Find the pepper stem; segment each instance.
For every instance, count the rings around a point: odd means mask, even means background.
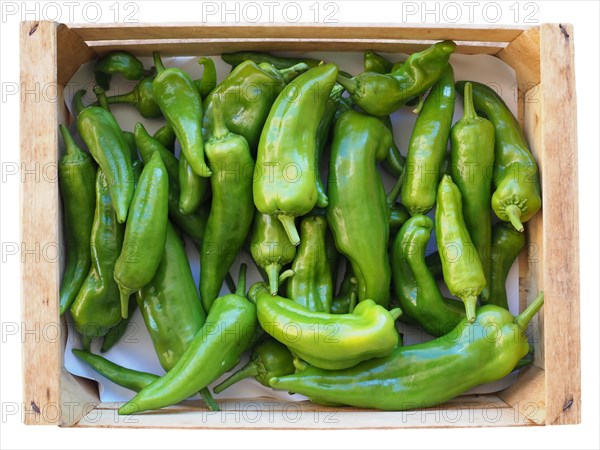
[[[295,273],[292,269],[288,269],[279,275],[278,282],[280,284],[287,279],[292,277],[296,274]]]
[[[542,290],[537,297],[522,313],[515,317],[515,323],[519,326],[521,330],[525,330],[532,319],[539,310],[540,310],[544,303],[544,293]]]
[[[522,232],[524,231],[524,227],[520,219],[522,213],[520,209],[517,205],[512,204],[505,207],[505,213],[511,223],[517,231]]]
[[[229,135],[229,130],[226,125],[225,120],[223,113],[222,97],[220,94],[214,96],[212,100],[213,124],[213,138],[218,139],[224,138],[228,133]]]
[[[74,108],[77,116],[78,115],[79,115],[84,108],[85,110],[85,106],[83,103],[83,97],[86,93],[86,89],[81,89],[75,93],[73,101],[74,101]]]
[[[123,103],[138,103],[138,97],[136,89],[134,89],[128,93],[116,95],[106,97],[108,104]]]
[[[357,89],[357,83],[354,79],[345,77],[342,75],[338,74],[337,77],[337,82],[343,86],[350,94],[353,94]]]
[[[203,66],[203,73],[202,77],[199,81],[199,91],[202,99],[206,98],[212,90],[216,87],[217,81],[217,75],[215,66],[214,62],[211,58],[207,57],[203,57],[198,60],[198,64]]]
[[[266,270],[269,283],[269,290],[272,295],[276,295],[278,291],[279,285],[279,272],[281,268],[279,264],[274,263],[267,265]]]
[[[240,265],[238,277],[237,287],[235,291],[235,294],[239,296],[244,297],[246,296],[246,282],[247,264],[243,263]]]
[[[300,242],[300,237],[296,228],[294,217],[289,215],[280,214],[276,216],[279,219],[283,226],[290,241],[294,246],[298,246]]]
[[[473,104],[472,85],[469,81],[465,85],[463,94],[464,100],[464,113],[463,118],[471,120],[478,117]]]
[[[290,67],[278,70],[278,71],[286,84],[290,82],[300,74],[306,72],[309,68],[307,64],[303,62],[301,62]]]
[[[82,345],[83,349],[88,352],[91,352],[91,344],[93,339],[91,337],[87,336],[83,336]]]
[[[387,196],[387,204],[389,208],[392,208],[396,202],[398,197],[399,196],[401,191],[402,183],[403,176],[401,175],[397,180],[395,184],[392,189]]]
[[[155,67],[158,73],[160,73],[166,70],[164,66],[161,58],[159,52],[153,52],[153,59]]]
[[[130,295],[135,291],[132,291],[119,285],[121,308],[121,315],[123,319],[127,319],[129,314],[129,299]]]
[[[395,308],[389,311],[389,312],[392,317],[394,321],[398,319],[402,314],[402,310],[399,308]]]
[[[474,323],[476,316],[476,311],[477,295],[468,295],[462,298],[464,305],[465,305],[466,317],[469,323]]]
[[[231,275],[229,270],[225,276],[225,282],[228,288],[231,293],[235,293],[236,291],[236,284]]]
[[[258,371],[257,364],[251,359],[247,364],[240,369],[214,388],[213,391],[216,395],[232,385],[246,378],[258,376]]]
[[[102,87],[98,86],[95,86],[93,90],[97,98],[98,102],[102,108],[110,112],[109,102],[108,101],[105,91]]]
[[[212,396],[208,388],[206,387],[202,389],[201,389],[199,393],[202,399],[211,412],[216,412],[220,411],[220,410],[219,406],[215,400]]]

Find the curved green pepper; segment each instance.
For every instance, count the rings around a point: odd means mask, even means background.
[[[71,312],[76,329],[87,339],[92,339],[104,335],[121,320],[121,312],[118,287],[113,278],[114,268],[123,243],[124,225],[118,223],[115,212],[112,206],[108,179],[102,170],[98,169],[96,180],[96,207],[90,241],[91,247],[91,268],[71,307]]]
[[[290,263],[294,260],[297,250],[296,246],[292,245],[289,240],[281,222],[273,216],[256,211],[255,213],[250,235],[250,246],[251,254],[255,263],[266,273],[272,295],[276,295],[279,289],[279,279],[281,270],[285,265]]]
[[[112,203],[115,210],[119,223],[125,222],[134,191],[134,180],[130,150],[121,130],[113,115],[107,110],[101,107],[91,106],[82,110],[77,117],[77,128],[80,135],[95,160],[106,175]],[[102,91],[94,89],[98,94]]]
[[[423,408],[443,403],[478,385],[498,380],[510,373],[528,351],[529,346],[525,332],[529,322],[543,304],[543,293],[516,318],[504,309],[491,304],[478,309],[477,322],[471,324],[466,320],[461,321],[449,334],[428,342],[404,347],[397,347],[388,357],[369,360],[347,370],[329,371],[310,366],[292,375],[271,378],[270,385],[276,389],[286,390],[308,396],[312,401],[321,404],[341,404],[364,408],[374,408],[384,410],[403,410]]]
[[[303,219],[300,225],[300,232],[301,242],[291,268],[294,274],[287,282],[287,297],[296,303],[313,312],[330,312],[334,286],[333,288],[331,270],[327,257],[325,240],[328,228],[326,218],[318,216],[308,216]]]
[[[450,133],[455,103],[455,97],[454,76],[452,66],[448,64],[442,73],[439,79],[427,97],[414,126],[409,145],[406,163],[406,172],[402,182],[401,195],[401,203],[408,209],[411,214],[425,214],[435,205],[437,188],[441,177],[441,168],[445,156]]]
[[[202,177],[209,177],[211,172],[204,159],[204,144],[201,126],[203,118],[202,100],[196,86],[188,75],[180,69],[176,68],[165,69],[158,52],[154,52],[154,61],[158,73],[153,82],[153,95],[167,121],[171,125],[180,144],[182,152],[196,174]]]
[[[476,115],[472,99],[472,85],[467,83],[464,90],[464,116],[452,128],[451,133],[450,172],[453,180],[461,191],[464,219],[470,236],[482,264],[486,281],[485,293],[490,289],[491,262],[490,257],[491,235],[492,230],[490,204],[491,200],[492,171],[494,162],[494,128],[490,121]]]
[[[165,375],[142,390],[131,400],[119,408],[118,412],[125,415],[168,406],[182,401],[205,387],[236,365],[250,338],[254,335],[257,325],[256,306],[245,298],[245,276],[246,266],[242,263],[236,293],[223,296],[215,301],[202,328],[197,333],[175,366]]]
[[[462,198],[458,188],[449,175],[444,175],[439,185],[435,215],[435,229],[438,249],[441,259],[444,279],[451,294],[461,298],[465,305],[467,320],[472,323],[475,319],[475,313],[477,298],[485,286],[486,281],[481,262],[471,239],[465,223],[462,211]]]
[[[490,276],[489,289],[482,292],[482,302],[489,304],[494,304],[508,309],[508,303],[506,289],[506,281],[510,270],[514,262],[525,245],[526,241],[524,234],[515,230],[512,224],[501,222],[492,227],[491,250],[491,272]]]
[[[121,311],[123,319],[128,317],[128,302],[129,296],[152,280],[163,256],[168,218],[168,174],[159,153],[155,152],[143,169],[131,206],[130,214],[127,221],[122,249],[114,269],[114,278],[119,288],[121,299]]]
[[[225,380],[213,389],[213,393],[219,393],[241,380],[249,377],[253,377],[262,385],[269,387],[269,379],[273,377],[287,375],[295,372],[295,368],[293,362],[293,356],[287,348],[276,340],[270,338],[261,342],[255,346],[251,357],[247,364],[231,375]]]
[[[239,52],[223,53],[221,56],[222,60],[235,68],[247,61],[253,62],[256,64],[265,63],[269,63],[277,69],[285,69],[300,63],[306,64],[310,68],[315,67],[321,63],[320,60],[309,58],[302,58],[280,57],[272,55],[268,53],[253,51],[237,51]]]
[[[389,211],[381,177],[377,170],[376,163],[386,157],[391,141],[391,133],[379,119],[350,110],[341,115],[334,127],[328,185],[329,203],[327,210],[327,220],[335,238],[336,247],[351,263],[358,282],[358,300],[371,299],[385,307],[389,301],[391,277],[388,254],[389,226]],[[367,213],[356,205],[370,205]]]
[[[404,224],[394,241],[391,261],[394,287],[399,304],[404,314],[415,320],[426,332],[434,336],[441,336],[451,331],[465,316],[465,309],[458,301],[443,298],[435,279],[430,272],[425,262],[425,251],[433,229],[433,222],[429,217],[421,215],[415,215]]]
[[[99,58],[94,65],[94,74],[96,83],[104,89],[108,90],[112,75],[119,74],[129,80],[140,80],[145,74],[143,64],[134,56],[130,53],[125,51],[113,51]]]
[[[160,144],[173,153],[175,145],[176,138],[175,133],[172,127],[167,123],[161,127],[154,133],[152,137],[160,143]]]
[[[179,183],[180,187],[179,208],[182,214],[190,214],[197,210],[209,197],[211,192],[211,187],[210,178],[205,177],[201,177],[196,174],[184,155],[180,153],[179,164]]]
[[[203,57],[198,60],[198,64],[203,65],[203,71],[202,78],[194,81],[194,83],[198,90],[203,101],[217,85],[217,74],[214,62],[211,58],[207,57]]]
[[[316,141],[317,131],[337,75],[337,66],[329,63],[314,68],[294,79],[275,101],[264,126],[258,148],[253,187],[254,202],[258,210],[265,214],[275,215],[281,221],[292,244],[299,245],[300,239],[293,218],[307,214],[315,205],[318,197],[314,164],[316,159]],[[311,111],[310,116],[306,115],[306,111]]]
[[[210,179],[213,193],[210,212],[200,253],[201,268],[200,283],[200,294],[205,310],[209,311],[214,301],[219,295],[223,282],[245,241],[251,226],[255,209],[252,200],[252,174],[254,170],[254,163],[246,140],[241,136],[231,133],[226,126],[220,101],[216,99],[213,103],[214,113],[214,127],[211,138],[206,142],[206,154],[213,173]]]
[[[540,187],[538,166],[530,150],[524,135],[517,120],[500,97],[491,88],[479,83],[471,82],[473,91],[473,101],[476,110],[486,116],[494,126],[495,134],[495,154],[493,174],[493,182],[495,190],[492,196],[492,207],[497,216],[503,221],[512,223],[517,231],[524,231],[523,223],[531,219],[541,207]],[[462,81],[457,83],[457,89],[462,92],[466,83]]]
[[[399,336],[395,326],[395,320],[402,314],[399,308],[388,311],[371,300],[365,300],[358,304],[350,314],[333,314],[309,311],[291,300],[270,294],[266,285],[262,282],[262,288],[255,293],[258,321],[266,332],[289,348],[292,353],[311,364],[324,369],[335,370],[351,367],[365,360],[389,355],[399,343]]]
[[[443,41],[435,44],[421,52],[412,54],[400,67],[397,71],[386,74],[380,74],[373,72],[364,72],[351,79],[338,75],[337,81],[345,87],[354,102],[366,112],[376,116],[384,116],[393,113],[410,100],[428,90],[439,78],[448,65],[449,58],[456,48],[456,44],[451,41]]]
[[[59,128],[65,144],[65,152],[59,161],[58,168],[59,184],[64,214],[65,240],[67,248],[67,255],[64,272],[59,291],[59,305],[61,316],[71,306],[87,276],[91,265],[90,242],[90,237],[94,220],[94,215],[96,204],[95,188],[96,166],[92,158],[78,146],[65,126],[61,124]]]

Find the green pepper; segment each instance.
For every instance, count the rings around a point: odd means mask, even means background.
[[[152,280],[163,256],[168,218],[168,175],[164,164],[159,153],[155,152],[143,169],[131,206],[131,210],[127,221],[122,249],[114,269],[114,278],[118,285],[121,299],[121,311],[123,319],[128,317],[128,302],[129,296]]]
[[[281,222],[273,216],[256,211],[254,217],[252,227],[250,233],[250,246],[251,254],[255,263],[265,272],[269,283],[271,295],[276,295],[279,289],[279,279],[282,268],[294,260],[297,250],[296,246],[292,245],[289,240]]]
[[[222,60],[235,68],[247,61],[255,62],[255,64],[268,63],[272,65],[277,69],[285,69],[300,63],[306,64],[310,68],[315,67],[321,63],[320,60],[308,58],[302,58],[280,57],[272,55],[268,53],[252,51],[237,51],[239,52],[223,53],[221,56]]]
[[[252,174],[254,170],[254,163],[246,140],[241,136],[231,133],[226,126],[220,99],[216,99],[213,103],[214,114],[212,135],[206,144],[206,154],[213,174],[210,179],[213,194],[210,212],[200,253],[201,266],[200,285],[200,294],[205,310],[209,311],[214,301],[219,295],[223,282],[245,241],[251,226],[255,210],[252,199]]]
[[[203,101],[217,85],[217,74],[214,62],[211,58],[207,57],[203,57],[198,60],[198,64],[203,65],[203,73],[202,78],[194,81],[194,83],[200,94]]]
[[[73,318],[75,327],[87,340],[105,335],[109,330],[121,320],[121,311],[118,287],[113,278],[114,268],[123,243],[124,225],[118,223],[111,201],[108,178],[101,169],[98,169],[96,180],[96,207],[90,240],[91,262],[91,268],[71,307],[71,314]]]
[[[261,342],[255,346],[251,357],[247,364],[227,378],[213,389],[213,393],[219,393],[241,380],[249,377],[253,377],[262,385],[269,387],[269,379],[273,377],[292,374],[295,370],[293,362],[293,356],[287,348],[276,340],[270,338]]]
[[[77,128],[80,135],[95,160],[106,175],[110,193],[111,201],[116,212],[118,223],[125,222],[134,191],[134,181],[130,150],[121,130],[113,115],[103,107],[90,106],[80,111],[77,117]],[[101,93],[101,89],[94,89],[97,94]]]
[[[394,64],[388,60],[384,57],[371,50],[366,50],[363,55],[364,63],[364,72],[373,72],[381,74],[386,74],[391,72]]]
[[[318,196],[314,163],[316,159],[316,139],[318,127],[324,113],[337,73],[337,66],[329,63],[314,68],[294,79],[275,101],[263,128],[258,150],[253,185],[254,202],[259,212],[275,215],[281,221],[292,244],[298,245],[300,240],[294,219],[307,213],[315,206]]]
[[[97,59],[94,65],[94,75],[97,84],[104,89],[108,90],[112,75],[119,74],[129,80],[140,80],[145,74],[143,64],[134,56],[130,53],[125,51],[113,51]]]
[[[181,212],[186,215],[194,212],[209,198],[211,191],[211,185],[210,178],[198,176],[194,171],[184,155],[180,153],[179,164],[179,183],[180,187],[179,208]]]
[[[351,110],[341,115],[334,127],[328,184],[329,204],[327,211],[327,220],[335,238],[336,247],[351,263],[358,282],[358,297],[360,301],[370,299],[384,306],[388,305],[391,277],[388,254],[389,224],[389,211],[381,177],[375,164],[385,158],[391,143],[391,134],[382,122],[376,118]]]
[[[263,126],[275,99],[286,86],[286,82],[308,69],[307,65],[302,63],[287,69],[280,71],[275,75],[270,71],[266,71],[251,61],[245,61],[237,67],[218,85],[204,101],[204,116],[202,126],[205,139],[210,139],[213,127],[212,103],[214,98],[221,97],[223,101],[223,111],[227,128],[233,133],[243,136],[247,141],[253,155],[255,155]]]
[[[406,158],[401,154],[400,150],[397,146],[393,137],[394,133],[393,127],[390,116],[383,116],[381,119],[386,126],[390,131],[392,135],[392,142],[387,156],[382,162],[382,167],[390,174],[397,178],[401,177],[404,171],[406,164]]]
[[[528,351],[529,346],[525,332],[529,322],[543,304],[543,293],[518,316],[514,317],[505,309],[492,305],[486,305],[478,310],[478,320],[473,324],[464,319],[448,334],[431,341],[410,346],[398,347],[387,357],[364,362],[347,370],[331,371],[298,365],[302,370],[292,375],[271,378],[270,385],[276,389],[286,390],[305,395],[318,404],[341,404],[364,408],[374,408],[384,410],[412,410],[441,404],[461,394],[478,385],[498,380],[510,373]]]
[[[110,104],[123,103],[133,104],[144,118],[156,118],[163,117],[162,111],[155,101],[153,95],[153,83],[155,76],[151,76],[143,79],[137,84],[133,90],[128,93],[110,96],[107,99]]]
[[[373,72],[364,72],[351,79],[338,75],[337,81],[345,87],[354,102],[366,112],[376,116],[385,116],[394,112],[409,101],[428,90],[440,77],[448,65],[449,58],[456,48],[456,44],[451,41],[443,41],[435,44],[421,52],[412,54],[400,67],[397,71],[386,74],[380,74]]]
[[[161,127],[156,131],[152,137],[160,143],[160,144],[173,153],[175,145],[176,138],[175,133],[172,127],[167,123]]]
[[[62,200],[64,215],[65,241],[67,248],[67,255],[63,277],[60,285],[59,296],[60,313],[61,315],[71,306],[88,274],[91,264],[90,239],[94,218],[94,213],[96,204],[95,189],[96,166],[92,158],[78,146],[65,126],[61,124],[59,128],[65,144],[65,154],[60,158],[58,166],[59,184]]]
[[[404,314],[415,320],[426,332],[434,336],[441,336],[451,331],[465,316],[465,309],[459,302],[443,297],[435,279],[430,272],[425,262],[425,251],[433,229],[433,222],[429,217],[421,215],[414,215],[404,224],[394,240],[391,259],[394,289],[400,306]]]
[[[506,289],[506,281],[510,270],[514,262],[525,245],[526,241],[524,234],[516,231],[511,224],[500,222],[492,227],[491,250],[491,272],[490,276],[489,289],[482,292],[482,302],[489,304],[494,304],[508,309],[508,303]]]
[[[398,231],[411,216],[407,209],[402,205],[397,203],[389,208],[389,218],[390,236],[395,236]]]
[[[406,164],[406,172],[402,182],[401,197],[401,203],[408,209],[411,214],[425,214],[435,205],[437,188],[441,177],[441,168],[446,152],[453,117],[455,102],[454,76],[452,66],[447,65],[438,81],[427,97],[414,126],[409,145]]]
[[[308,216],[303,219],[300,225],[300,232],[301,242],[291,268],[294,274],[287,282],[287,297],[310,311],[330,313],[333,294],[333,287],[331,271],[327,258],[325,241],[328,228],[326,218],[318,216]]]
[[[517,120],[500,97],[491,88],[479,83],[471,82],[473,91],[473,102],[476,110],[486,116],[494,126],[495,134],[495,155],[493,173],[493,182],[495,190],[492,196],[492,207],[497,216],[503,221],[512,223],[517,231],[524,231],[523,223],[531,219],[541,207],[540,184],[538,166],[530,150],[524,135]],[[466,82],[457,82],[457,89],[462,92]]]
[[[198,91],[190,77],[183,70],[176,68],[165,69],[158,52],[153,52],[154,62],[158,73],[153,83],[153,96],[160,108],[167,121],[172,127],[179,143],[183,154],[196,174],[202,177],[209,177],[211,172],[204,159],[204,144],[201,126],[203,118],[202,100]]]
[[[450,170],[452,178],[460,190],[462,198],[464,219],[472,241],[482,264],[486,281],[485,293],[490,289],[491,262],[490,257],[491,235],[492,230],[490,205],[491,199],[492,172],[494,161],[494,127],[487,119],[477,116],[473,104],[471,83],[466,83],[464,90],[464,117],[452,126],[451,135]]]
[[[439,185],[435,215],[435,230],[438,250],[441,258],[444,279],[451,294],[461,298],[465,305],[467,320],[472,323],[475,319],[476,299],[486,285],[486,281],[482,265],[476,250],[474,247],[464,220],[462,209],[462,195],[450,176],[444,175]]]
[[[351,313],[355,308],[357,301],[357,280],[352,270],[352,266],[347,263],[346,266],[344,278],[341,283],[337,296],[333,298],[331,309],[331,314],[342,314]]]
[[[103,336],[102,344],[100,350],[102,354],[107,352],[118,343],[125,334],[129,326],[130,321],[137,308],[137,304],[133,295],[129,300],[129,306],[128,317],[124,319],[123,318]]]
[[[119,414],[131,414],[172,405],[185,399],[207,386],[238,363],[241,354],[245,349],[247,341],[254,335],[257,325],[256,306],[245,298],[245,287],[246,265],[242,264],[236,292],[220,297],[214,302],[204,325],[196,334],[175,366],[165,375],[142,390],[131,400],[119,408]]]
[[[286,298],[271,295],[266,284],[260,283],[261,287],[255,291],[258,320],[263,329],[274,338],[288,347],[292,353],[311,364],[324,369],[335,370],[351,367],[368,359],[388,356],[399,343],[399,336],[395,326],[395,320],[402,314],[399,308],[388,311],[371,300],[365,300],[358,304],[350,314],[333,314],[311,311]]]

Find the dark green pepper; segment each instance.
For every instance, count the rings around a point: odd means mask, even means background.
[[[492,227],[491,250],[491,272],[490,276],[489,289],[482,292],[482,302],[489,304],[494,304],[508,309],[508,302],[506,290],[506,283],[509,272],[514,262],[525,245],[526,241],[524,234],[516,231],[511,224],[500,222]]]
[[[389,226],[389,213],[386,196],[380,175],[375,164],[385,158],[391,144],[391,134],[382,122],[376,118],[351,110],[341,115],[334,127],[328,185],[329,203],[327,211],[327,220],[335,238],[336,247],[351,263],[358,282],[358,300],[371,299],[385,307],[389,302],[391,275],[388,254]],[[355,205],[369,205],[368,212]]]
[[[472,85],[467,83],[464,90],[464,116],[452,127],[451,134],[450,170],[452,178],[461,192],[464,218],[470,236],[482,264],[486,281],[484,292],[490,289],[491,262],[490,257],[491,235],[492,230],[490,205],[491,200],[492,174],[494,159],[494,128],[490,121],[476,115],[472,99]]]
[[[427,97],[414,126],[409,145],[406,163],[406,172],[403,178],[401,193],[401,203],[408,209],[411,214],[425,214],[435,205],[437,188],[441,177],[441,168],[446,152],[451,127],[455,104],[455,97],[454,76],[452,66],[448,64],[437,82]]]
[[[364,63],[364,72],[373,72],[381,74],[386,74],[392,72],[392,68],[394,64],[384,57],[371,50],[366,50],[363,55]]]
[[[159,153],[155,152],[143,169],[131,206],[130,214],[127,221],[122,249],[114,269],[114,278],[119,287],[121,299],[121,311],[123,319],[128,317],[128,300],[130,295],[142,288],[151,281],[161,261],[164,251],[168,218],[168,175],[164,164]]]
[[[390,215],[389,219],[390,233],[390,237],[395,236],[405,222],[411,217],[409,211],[402,205],[396,202],[389,210]]]
[[[403,410],[423,408],[443,403],[478,385],[498,380],[509,374],[528,352],[529,346],[525,332],[529,322],[543,304],[543,293],[518,316],[514,317],[505,309],[492,305],[484,306],[478,310],[478,320],[473,324],[464,319],[448,334],[428,342],[410,346],[396,348],[389,356],[364,362],[346,370],[330,371],[298,365],[302,370],[292,375],[271,378],[270,385],[276,389],[286,390],[305,395],[315,403],[324,404],[341,404],[364,408],[374,408],[384,410]]]
[[[486,281],[481,262],[474,247],[465,223],[462,211],[462,198],[458,188],[450,176],[444,175],[439,185],[435,215],[435,230],[438,250],[441,258],[444,279],[451,294],[461,298],[465,306],[467,320],[472,323],[475,319],[475,311],[478,296],[486,285]]]
[[[152,137],[160,143],[160,144],[173,153],[175,145],[176,137],[175,133],[172,127],[167,123],[161,127],[156,131]]]
[[[530,150],[522,130],[517,120],[500,97],[491,88],[479,83],[471,82],[473,91],[473,101],[476,110],[486,116],[494,126],[495,134],[495,154],[493,174],[493,182],[495,190],[492,196],[492,207],[497,216],[503,221],[512,223],[516,230],[523,231],[523,223],[531,219],[541,207],[540,184],[538,166]],[[457,83],[457,89],[462,92],[466,83],[462,81]]]
[[[255,211],[252,199],[252,176],[254,169],[254,163],[246,140],[241,136],[232,133],[226,128],[220,98],[213,101],[214,114],[212,136],[206,142],[205,150],[213,174],[210,179],[212,191],[212,199],[210,213],[200,253],[201,268],[200,283],[200,294],[205,310],[209,311],[214,301],[218,296],[226,276],[241,249],[250,229]]]
[[[129,300],[129,308],[128,317],[120,320],[118,324],[111,328],[103,338],[102,345],[100,351],[103,353],[107,352],[118,343],[125,334],[129,326],[130,321],[134,313],[137,308],[137,304],[133,295]]]
[[[305,215],[315,206],[318,196],[315,171],[317,131],[337,75],[337,66],[329,63],[312,69],[291,81],[288,88],[277,97],[263,128],[258,150],[253,185],[254,202],[258,210],[265,214],[275,215],[281,221],[292,244],[299,245],[300,239],[294,221],[295,217]],[[307,116],[307,111],[312,112]]]
[[[328,228],[326,218],[318,216],[308,216],[303,219],[300,225],[300,233],[301,241],[291,268],[294,274],[287,282],[287,297],[310,311],[330,313],[334,287],[332,283],[331,269],[328,262],[326,251],[326,235]]]
[[[256,306],[245,298],[245,276],[246,266],[242,263],[236,293],[223,296],[215,300],[204,325],[195,336],[175,366],[165,375],[142,390],[131,400],[119,408],[119,414],[126,415],[164,407],[180,402],[207,386],[238,363],[241,353],[245,350],[247,341],[254,335],[257,325]]]
[[[113,74],[119,74],[129,80],[140,80],[145,74],[143,64],[134,56],[130,53],[125,51],[113,51],[97,59],[94,65],[94,72],[96,83],[107,91]]]
[[[269,379],[273,377],[287,375],[294,373],[295,369],[293,362],[293,356],[287,348],[276,340],[270,338],[261,342],[255,346],[251,357],[247,364],[231,375],[225,380],[213,389],[213,393],[219,393],[241,380],[249,377],[253,377],[262,385],[269,387]]]
[[[268,53],[252,51],[237,51],[239,52],[223,53],[221,57],[223,61],[235,67],[242,64],[246,61],[250,61],[256,64],[264,63],[268,63],[272,65],[277,69],[285,69],[300,63],[306,64],[310,68],[315,67],[321,63],[320,60],[308,58],[302,58],[280,57],[272,55]]]
[[[196,174],[202,177],[209,177],[211,172],[204,159],[204,143],[202,133],[203,108],[200,94],[190,77],[183,70],[176,68],[165,69],[158,53],[154,52],[154,62],[158,73],[153,82],[153,97],[160,108],[167,121],[172,127],[179,143],[183,154]]]
[[[428,90],[439,78],[448,65],[449,58],[456,48],[456,44],[451,41],[443,41],[435,44],[421,52],[412,54],[400,67],[397,71],[386,74],[380,74],[373,72],[364,72],[351,79],[338,75],[337,81],[345,87],[354,102],[367,113],[377,116],[385,116],[393,113],[410,100]]]
[[[392,135],[392,143],[386,157],[382,162],[382,167],[389,173],[397,178],[401,177],[404,172],[406,164],[406,158],[401,153],[394,140],[394,131],[390,116],[383,116],[381,119],[386,126],[390,131]]]
[[[421,215],[414,215],[402,227],[394,241],[391,260],[394,289],[400,306],[404,314],[413,319],[428,333],[434,336],[441,336],[451,331],[465,316],[465,308],[457,301],[444,298],[441,293],[436,281],[430,272],[425,260],[425,251],[433,229],[433,222],[429,217]]]
[[[64,214],[65,242],[67,248],[65,268],[59,291],[59,303],[61,316],[71,306],[87,276],[91,266],[90,237],[94,220],[94,215],[96,204],[95,187],[96,165],[91,157],[78,146],[65,126],[61,124],[59,128],[65,144],[65,152],[59,161],[58,168],[59,184]]]

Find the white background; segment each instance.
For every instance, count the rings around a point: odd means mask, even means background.
[[[2,262],[0,317],[2,328],[0,361],[1,375],[0,405],[2,409],[0,448],[228,448],[240,446],[244,448],[405,448],[600,448],[598,433],[598,401],[599,307],[598,283],[599,263],[598,177],[600,147],[598,139],[599,65],[598,2],[539,1],[535,2],[384,2],[296,2],[253,2],[259,9],[240,3],[237,10],[232,1],[226,8],[232,12],[224,18],[228,23],[253,21],[260,12],[263,22],[294,20],[313,23],[318,10],[318,21],[323,22],[326,16],[339,22],[400,23],[534,25],[546,22],[574,23],[578,115],[581,260],[582,424],[577,426],[498,429],[410,430],[315,432],[271,431],[232,431],[98,430],[62,429],[55,427],[25,427],[17,415],[6,415],[7,405],[21,403],[22,385],[20,336],[7,333],[7,324],[20,323],[20,256],[4,253],[6,243],[19,242],[19,179],[5,173],[18,159],[18,125],[19,95],[5,95],[12,84],[19,81],[18,28],[20,20],[53,19],[59,14],[61,22],[122,22],[127,18],[136,22],[222,21],[224,2],[177,2],[97,2],[75,2],[2,2],[1,31],[1,109],[0,124],[2,175],[0,186]],[[462,16],[456,21],[457,11]]]

